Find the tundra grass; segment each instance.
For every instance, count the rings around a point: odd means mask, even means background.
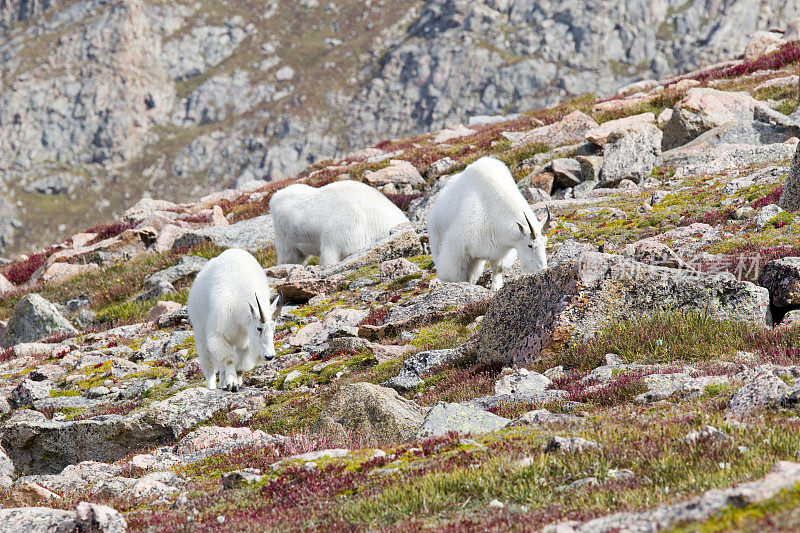
[[[181,471],[190,479],[190,487],[202,487],[205,491],[189,491],[188,507],[196,510],[194,527],[217,529],[223,515],[226,531],[301,529],[391,530],[427,528],[434,530],[495,529],[509,518],[515,530],[529,531],[566,519],[588,519],[612,512],[641,510],[685,500],[712,488],[723,488],[764,476],[777,460],[796,460],[800,439],[796,422],[772,415],[762,424],[738,428],[726,425],[721,415],[709,409],[692,412],[681,411],[678,406],[600,410],[581,427],[568,430],[520,428],[474,437],[475,445],[453,435],[404,444],[389,450],[383,459],[366,459],[367,453],[329,460],[312,467],[283,466],[273,471],[266,467],[277,459],[270,449],[241,450],[231,458],[211,458]],[[171,509],[167,506],[128,513],[127,518],[133,532],[158,526],[162,531],[179,531],[186,526],[186,509]],[[553,434],[584,437],[603,445],[601,449],[575,454],[543,453],[543,446]],[[268,475],[262,482],[248,488],[222,491],[215,482],[223,472],[244,467],[259,468]],[[685,444],[684,435],[708,423],[733,436],[733,444],[696,447]],[[631,469],[633,477],[624,481],[612,479],[611,469]],[[598,484],[569,488],[571,482],[594,476]],[[489,510],[487,505],[494,498],[506,504],[502,511]],[[527,457],[524,467],[517,461]]]
[[[559,359],[545,359],[537,362],[536,367],[540,372],[559,364],[571,369],[586,371],[604,364],[605,353],[619,354],[626,362],[643,364],[688,363],[725,360],[733,360],[739,350],[752,352],[763,360],[777,363],[794,361],[800,358],[797,348],[800,344],[800,327],[781,329],[767,329],[739,321],[717,319],[702,312],[687,312],[678,310],[658,313],[642,317],[611,321],[593,338],[569,348]]]

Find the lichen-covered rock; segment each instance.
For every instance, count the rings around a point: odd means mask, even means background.
[[[429,411],[417,432],[417,437],[442,436],[452,431],[463,434],[474,433],[485,433],[501,429],[509,424],[510,420],[481,409],[475,405],[440,402]]]
[[[600,448],[600,445],[596,442],[579,437],[567,437],[553,436],[548,442],[544,451],[550,453],[555,452],[580,453],[589,450],[595,450]]]
[[[187,430],[210,418],[218,411],[228,409],[232,403],[245,401],[252,397],[263,397],[263,393],[257,390],[243,391],[233,394],[218,389],[192,388],[180,392],[164,400],[152,403],[146,411],[126,416],[118,415],[103,415],[76,421],[58,421],[48,420],[38,412],[23,413],[8,420],[3,427],[0,441],[18,470],[26,474],[60,473],[67,466],[87,460],[113,462],[136,450],[147,448],[176,439]],[[40,461],[45,455],[49,461]]]
[[[33,293],[25,296],[19,300],[15,306],[2,339],[2,346],[9,347],[21,342],[37,341],[49,335],[57,333],[78,333],[77,329],[65,318],[61,314],[54,305],[37,294]]]
[[[35,381],[28,379],[24,379],[13,390],[10,398],[15,405],[19,407],[32,405],[36,401],[41,399],[50,397],[50,391],[54,385],[49,381]]]
[[[754,218],[755,227],[760,230],[766,227],[769,222],[783,211],[777,204],[770,204],[761,208],[756,214]]]
[[[767,288],[770,294],[771,300],[773,305],[780,308],[796,305],[800,305],[800,257],[787,257],[768,262],[764,267],[758,279],[758,283],[762,286]]]
[[[369,441],[378,442],[398,442],[411,439],[425,417],[425,411],[413,402],[402,398],[395,390],[368,383],[354,383],[342,387],[330,400],[314,425],[314,431],[345,439],[349,435],[357,435]]]
[[[407,161],[401,160],[391,160],[390,165],[380,170],[373,172],[365,172],[364,178],[368,184],[388,194],[407,193],[411,192],[415,189],[421,189],[425,184],[425,180],[413,165]]]
[[[579,423],[582,420],[577,416],[560,413],[553,413],[544,409],[541,409],[528,412],[513,421],[510,425],[513,426],[536,425],[570,425]]]
[[[680,524],[706,520],[723,509],[729,507],[744,508],[770,499],[782,491],[800,482],[800,464],[780,460],[773,467],[770,473],[758,480],[742,483],[731,488],[710,490],[698,497],[682,502],[636,513],[623,512],[597,518],[576,526],[571,526],[561,531],[572,533],[603,533],[615,531],[634,531],[644,533],[653,533],[670,529]]]
[[[22,507],[20,508],[8,508],[0,509],[0,522],[5,533],[67,533],[76,529],[75,513],[71,511],[41,507]]]
[[[421,270],[418,266],[404,258],[400,258],[392,260],[385,261],[380,264],[380,274],[381,280],[385,282],[392,281],[399,278],[421,273]]]
[[[800,144],[798,144],[793,157],[788,177],[787,177],[783,191],[778,204],[784,209],[790,211],[800,211]]]
[[[514,372],[502,377],[495,383],[494,390],[496,395],[511,395],[515,394],[524,395],[530,395],[542,392],[549,387],[552,381],[544,375],[522,368]]]
[[[781,401],[789,389],[788,385],[773,373],[768,371],[763,371],[733,394],[728,403],[726,411],[729,415],[739,418],[747,417],[761,409],[773,407]]]
[[[76,516],[76,529],[79,531],[87,531],[101,533],[125,533],[127,530],[127,524],[124,517],[121,513],[110,507],[100,504],[85,502],[80,502],[76,508],[75,512]]]
[[[392,307],[386,317],[385,323],[392,324],[413,322],[440,312],[465,306],[470,303],[480,301],[489,297],[490,291],[483,287],[466,283],[443,283],[435,287],[427,294],[413,298]]]
[[[415,231],[409,228],[399,230],[365,250],[356,253],[344,259],[326,270],[325,275],[329,276],[356,269],[373,264],[379,264],[385,261],[402,257],[412,257],[423,253],[419,237]]]
[[[391,377],[385,386],[400,390],[409,390],[414,388],[423,382],[422,377],[428,372],[446,363],[456,359],[462,355],[462,351],[458,349],[442,349],[440,350],[421,351],[405,360],[397,376]]]
[[[665,310],[701,310],[719,318],[738,320],[764,326],[771,323],[768,296],[766,289],[722,275],[717,276],[648,265],[617,256],[588,252],[576,261],[568,261],[536,274],[523,276],[509,283],[500,290],[489,305],[478,336],[479,357],[482,362],[502,362],[509,365],[524,366],[544,354],[550,354],[557,357],[567,344],[587,338],[600,330],[607,321],[645,315]]]
[[[355,336],[359,333],[356,327],[367,315],[369,311],[363,310],[339,308],[334,308],[326,314],[321,321],[313,322],[302,328],[288,339],[288,343],[292,346],[298,347],[313,344],[321,344],[327,341],[330,337],[337,336]]]

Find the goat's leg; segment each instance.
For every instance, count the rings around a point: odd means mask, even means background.
[[[236,351],[225,339],[215,336],[209,338],[208,345],[210,350],[213,355],[219,369],[220,369],[220,386],[226,390],[235,392],[238,388],[236,370],[236,364],[237,356]]]
[[[486,262],[485,260],[477,259],[473,259],[469,265],[467,276],[467,281],[471,284],[477,284],[477,282],[483,272],[485,268]]]
[[[216,374],[217,370],[210,353],[204,341],[195,342],[198,353],[198,361],[206,380],[206,387],[209,389],[216,389]]]
[[[517,257],[516,250],[512,249],[498,260],[491,260],[492,272],[491,290],[498,290],[504,285],[503,276],[503,272],[512,266]]]
[[[320,265],[327,268],[339,262],[341,258],[340,257],[339,251],[332,247],[323,247],[320,254],[319,259]]]

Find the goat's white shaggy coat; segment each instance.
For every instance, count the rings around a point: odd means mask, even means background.
[[[206,379],[206,386],[210,389],[216,388],[216,375],[219,371],[219,384],[227,390],[236,391],[241,385],[241,373],[250,370],[262,360],[272,359],[275,355],[273,339],[276,318],[280,313],[281,301],[279,296],[272,300],[266,276],[262,267],[249,252],[239,249],[229,249],[209,261],[198,274],[190,290],[187,303],[189,319],[194,329],[194,337],[200,364]]]
[[[547,267],[546,250],[547,239],[544,234],[549,224],[549,217],[544,223],[540,222],[518,189],[506,164],[494,158],[483,157],[465,168],[463,172],[453,176],[433,204],[427,219],[428,234],[433,260],[441,281],[476,283],[487,261],[491,262],[493,275],[491,286],[494,291],[503,285],[502,272],[511,266],[518,255],[523,272],[533,273]]]
[[[316,189],[304,184],[294,184],[276,192],[269,203],[275,226],[275,242],[278,264],[294,264],[305,263],[310,256],[317,255],[321,265],[327,267],[362,249],[387,237],[391,229],[409,221],[404,213],[377,190],[363,183],[343,179]]]

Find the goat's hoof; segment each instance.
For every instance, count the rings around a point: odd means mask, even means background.
[[[239,391],[239,386],[235,384],[233,385],[231,385],[229,390],[234,393]]]

